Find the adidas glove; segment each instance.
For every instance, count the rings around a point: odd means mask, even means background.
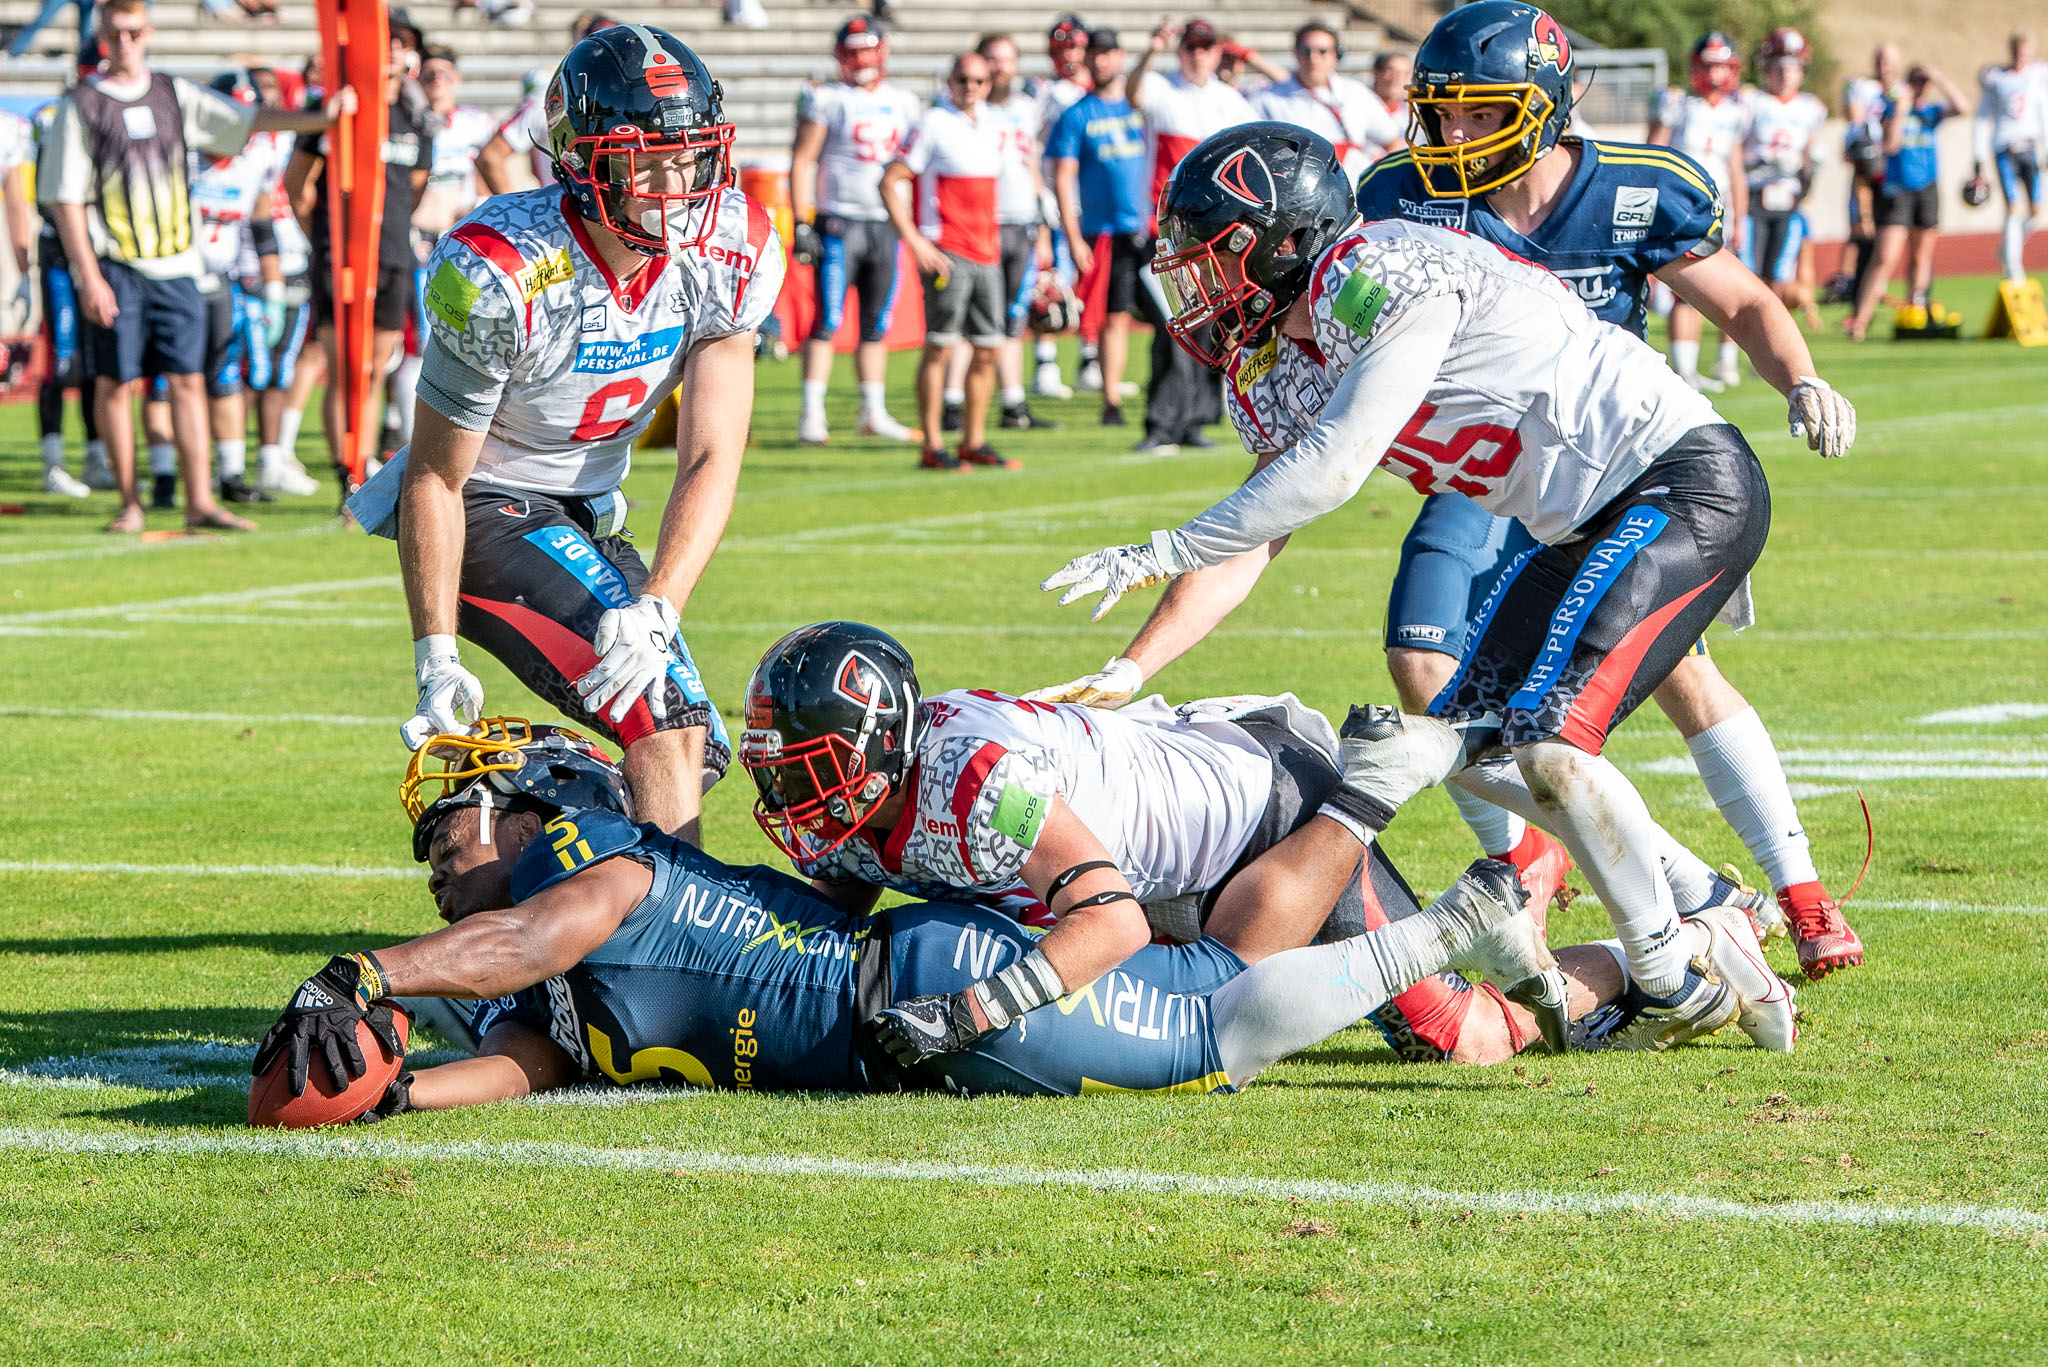
[[[415,1110],[410,1098],[410,1091],[415,1079],[415,1074],[408,1070],[401,1069],[377,1103],[358,1117],[353,1123],[360,1124],[373,1124]]]
[[[1076,558],[1040,584],[1044,592],[1064,587],[1068,590],[1058,599],[1058,606],[1066,606],[1090,594],[1100,592],[1102,596],[1090,618],[1098,621],[1127,591],[1159,584],[1186,570],[1172,551],[1168,533],[1156,533],[1149,543],[1111,547]]]
[[[677,662],[673,641],[679,631],[679,616],[671,603],[661,595],[643,594],[627,607],[608,610],[601,616],[592,642],[601,659],[576,684],[576,690],[593,713],[606,710],[613,724],[622,721],[635,702],[644,697],[657,724],[667,717],[666,682],[669,667]]]
[[[409,750],[416,750],[435,735],[461,732],[481,716],[484,691],[478,679],[461,665],[455,637],[434,634],[415,641],[416,676],[418,699],[416,714],[401,725],[401,736]]]
[[[792,232],[791,255],[796,264],[815,267],[822,259],[824,254],[822,238],[814,224],[809,222],[800,222],[795,224]]]
[[[1023,700],[1053,703],[1073,703],[1093,708],[1114,709],[1129,703],[1145,680],[1144,671],[1134,660],[1119,656],[1108,661],[1100,671],[1065,684],[1046,687],[1022,695]]]
[[[357,1037],[358,1024],[368,1022],[374,1034],[396,1058],[405,1052],[390,1003],[376,1000],[383,990],[383,974],[372,954],[335,955],[322,970],[301,983],[283,1014],[265,1035],[252,1065],[252,1077],[265,1074],[281,1054],[286,1058],[288,1084],[293,1097],[302,1095],[307,1084],[311,1059],[317,1049],[337,1090],[344,1089],[368,1070]]]
[[[1811,450],[1819,452],[1823,458],[1836,458],[1846,455],[1856,435],[1856,414],[1850,402],[1821,379],[1814,377],[1798,378],[1789,396],[1788,422],[1791,435],[1805,438]]]
[[[958,1052],[991,1031],[976,1025],[966,992],[918,996],[902,1000],[879,1012],[867,1022],[868,1028],[900,1066],[908,1068],[937,1055]]]

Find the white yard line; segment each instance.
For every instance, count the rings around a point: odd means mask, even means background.
[[[422,867],[380,867],[303,864],[150,864],[123,862],[84,862],[41,860],[0,860],[0,874],[38,874],[133,875],[168,877],[262,877],[279,878],[330,877],[346,879],[420,879]]]
[[[245,535],[202,535],[190,537],[176,537],[150,542],[128,539],[115,540],[104,536],[68,549],[50,549],[0,554],[0,566],[39,563],[62,560],[108,558],[183,548],[233,546],[265,541],[332,535],[339,530],[338,524],[327,523],[288,532]]]
[[[0,614],[0,629],[8,626],[73,621],[188,608],[207,608],[259,602],[274,599],[293,599],[369,589],[398,589],[403,583],[396,573],[341,580],[318,581],[159,599],[21,613]]]
[[[1915,725],[1978,725],[1995,724],[2019,720],[2048,719],[2048,704],[2028,702],[2007,702],[1981,705],[1937,712],[1916,718]]]
[[[40,626],[22,626],[0,625],[0,637],[51,637],[105,639],[136,639],[144,634],[138,631]]]
[[[1630,1216],[1690,1223],[1717,1222],[1863,1228],[1954,1228],[2006,1234],[2048,1231],[2048,1214],[2018,1207],[1818,1201],[1765,1204],[1664,1192],[1596,1192],[1538,1188],[1491,1190],[1448,1188],[1394,1181],[1331,1181],[1225,1176],[1126,1169],[1061,1169],[1021,1165],[845,1159],[654,1148],[606,1148],[545,1141],[421,1141],[298,1133],[229,1132],[165,1135],[86,1133],[58,1128],[0,1127],[0,1151],[103,1157],[243,1156],[338,1161],[474,1163],[545,1170],[641,1172],[669,1178],[698,1174],[1163,1194],[1476,1212],[1597,1217]]]
[[[0,716],[27,716],[55,719],[78,719],[199,723],[250,726],[280,724],[298,724],[348,726],[397,725],[393,718],[330,714],[286,713],[250,714],[195,711],[76,707],[49,707],[0,703]]]

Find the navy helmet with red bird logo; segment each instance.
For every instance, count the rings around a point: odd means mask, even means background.
[[[838,848],[873,815],[876,805],[901,783],[916,749],[922,696],[910,653],[888,633],[856,622],[832,621],[805,626],[784,637],[766,652],[748,683],[739,756],[760,790],[754,816],[774,844],[791,858],[816,858]]]
[[[1409,89],[1411,156],[1431,196],[1463,199],[1512,182],[1556,145],[1568,126],[1574,95],[1575,60],[1569,36],[1552,16],[1537,7],[1508,0],[1484,0],[1452,10],[1432,30],[1415,53]],[[1480,136],[1454,142],[1444,134],[1443,114],[1446,104],[1499,103],[1506,108],[1499,128]]]
[[[731,153],[736,127],[723,116],[721,86],[691,49],[663,30],[636,24],[619,24],[589,33],[570,50],[550,81],[544,107],[556,177],[584,217],[612,231],[630,248],[650,256],[664,256],[701,247],[714,234],[719,197],[732,180]]]
[[[1262,342],[1281,314],[1307,289],[1315,264],[1356,216],[1353,192],[1332,143],[1303,127],[1276,121],[1235,126],[1205,139],[1177,165],[1158,203],[1159,237],[1153,269],[1174,313],[1167,326],[1176,343],[1206,366],[1217,367],[1238,347]]]

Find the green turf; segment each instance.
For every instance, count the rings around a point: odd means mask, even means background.
[[[1757,443],[1776,493],[1755,629],[1714,649],[1781,740],[1825,878],[1845,887],[1864,852],[1857,787],[1871,803],[1880,852],[1853,916],[1871,947],[1869,966],[1801,990],[1802,1040],[1789,1059],[1720,1039],[1661,1058],[1531,1058],[1489,1071],[1399,1067],[1371,1031],[1352,1031],[1279,1067],[1240,1097],[1054,1100],[663,1095],[626,1107],[521,1104],[404,1119],[318,1155],[177,1153],[246,1136],[229,1050],[186,1085],[90,1085],[48,1078],[53,1059],[122,1074],[150,1051],[224,1040],[246,1051],[299,979],[337,949],[393,943],[437,924],[417,881],[0,871],[0,1360],[619,1362],[2038,1362],[2048,1358],[2045,1125],[2048,721],[1930,726],[1925,714],[1977,704],[2048,701],[2042,504],[2048,485],[2048,355],[1998,343],[1851,346],[1818,338],[1820,368],[1859,404],[1863,432],[1849,461],[1825,466],[1782,433],[1782,403],[1752,378],[1721,404]],[[0,412],[0,516],[1,862],[404,866],[396,722],[412,709],[407,629],[390,544],[333,529],[329,498],[263,509],[260,535],[139,546],[98,533],[112,505],[37,496],[30,409]],[[1023,472],[920,475],[905,450],[845,436],[824,450],[794,447],[795,366],[763,366],[751,455],[729,537],[685,615],[693,650],[726,714],[757,654],[793,624],[844,615],[891,628],[916,652],[928,688],[1039,686],[1098,666],[1142,619],[1144,594],[1095,627],[1034,587],[1070,555],[1178,522],[1242,475],[1241,453],[1135,457],[1086,402],[1039,403],[1067,432],[1001,436]],[[1157,682],[1171,696],[1292,689],[1325,711],[1390,695],[1377,643],[1386,583],[1416,496],[1381,475],[1350,506],[1302,534],[1231,623]],[[549,1166],[633,1148],[1053,1170],[1103,1169],[1383,1184],[1382,1201],[777,1174]],[[1610,747],[1672,830],[1716,863],[1742,852],[1683,765],[1684,745],[1652,709]],[[2016,1230],[1796,1223],[1673,1206],[1671,1195],[1763,1206],[2017,1208]],[[1420,885],[1442,887],[1472,853],[1448,803],[1432,795],[1404,814],[1388,845]],[[768,859],[739,779],[710,796],[706,842],[723,857]],[[1500,1213],[1489,1193],[1645,1197],[1629,1211]],[[628,486],[650,528],[673,462],[650,454]],[[53,708],[225,713],[220,723],[50,715]],[[1584,902],[1552,921],[1558,943],[1603,934],[1600,911]],[[152,1155],[49,1152],[82,1136],[171,1146]],[[421,1145],[540,1143],[516,1164]],[[527,705],[505,672],[472,653],[495,706]],[[1991,289],[1982,279],[1946,288],[1966,310]],[[831,417],[851,434],[850,384],[840,386]]]

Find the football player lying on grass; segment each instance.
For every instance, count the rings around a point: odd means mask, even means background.
[[[572,732],[497,720],[480,737],[440,736],[414,758],[402,794],[415,823],[414,854],[431,864],[429,886],[449,928],[379,952],[338,955],[300,987],[255,1057],[259,1078],[282,1066],[294,1096],[320,1068],[339,1092],[368,1070],[357,1032],[366,1023],[394,1057],[402,1053],[390,998],[418,994],[480,1000],[478,1057],[399,1074],[360,1114],[372,1119],[513,1098],[601,1076],[621,1085],[656,1080],[749,1090],[946,1090],[1067,1095],[1116,1090],[1232,1091],[1278,1059],[1372,1015],[1394,994],[1455,959],[1481,968],[1526,957],[1533,929],[1513,867],[1482,859],[1427,909],[1406,901],[1386,926],[1334,944],[1284,951],[1250,967],[1215,940],[1140,949],[1121,967],[1030,1012],[1015,1009],[1036,937],[1009,917],[968,905],[923,903],[852,916],[785,874],[726,865],[650,825],[634,824],[624,778],[604,754]],[[1575,1006],[1586,1011],[1622,990],[1614,959],[1595,947],[1571,989]],[[964,1016],[978,1037],[957,1052],[935,1053],[918,1044]],[[1301,873],[1312,881],[1351,876],[1357,851]]]

